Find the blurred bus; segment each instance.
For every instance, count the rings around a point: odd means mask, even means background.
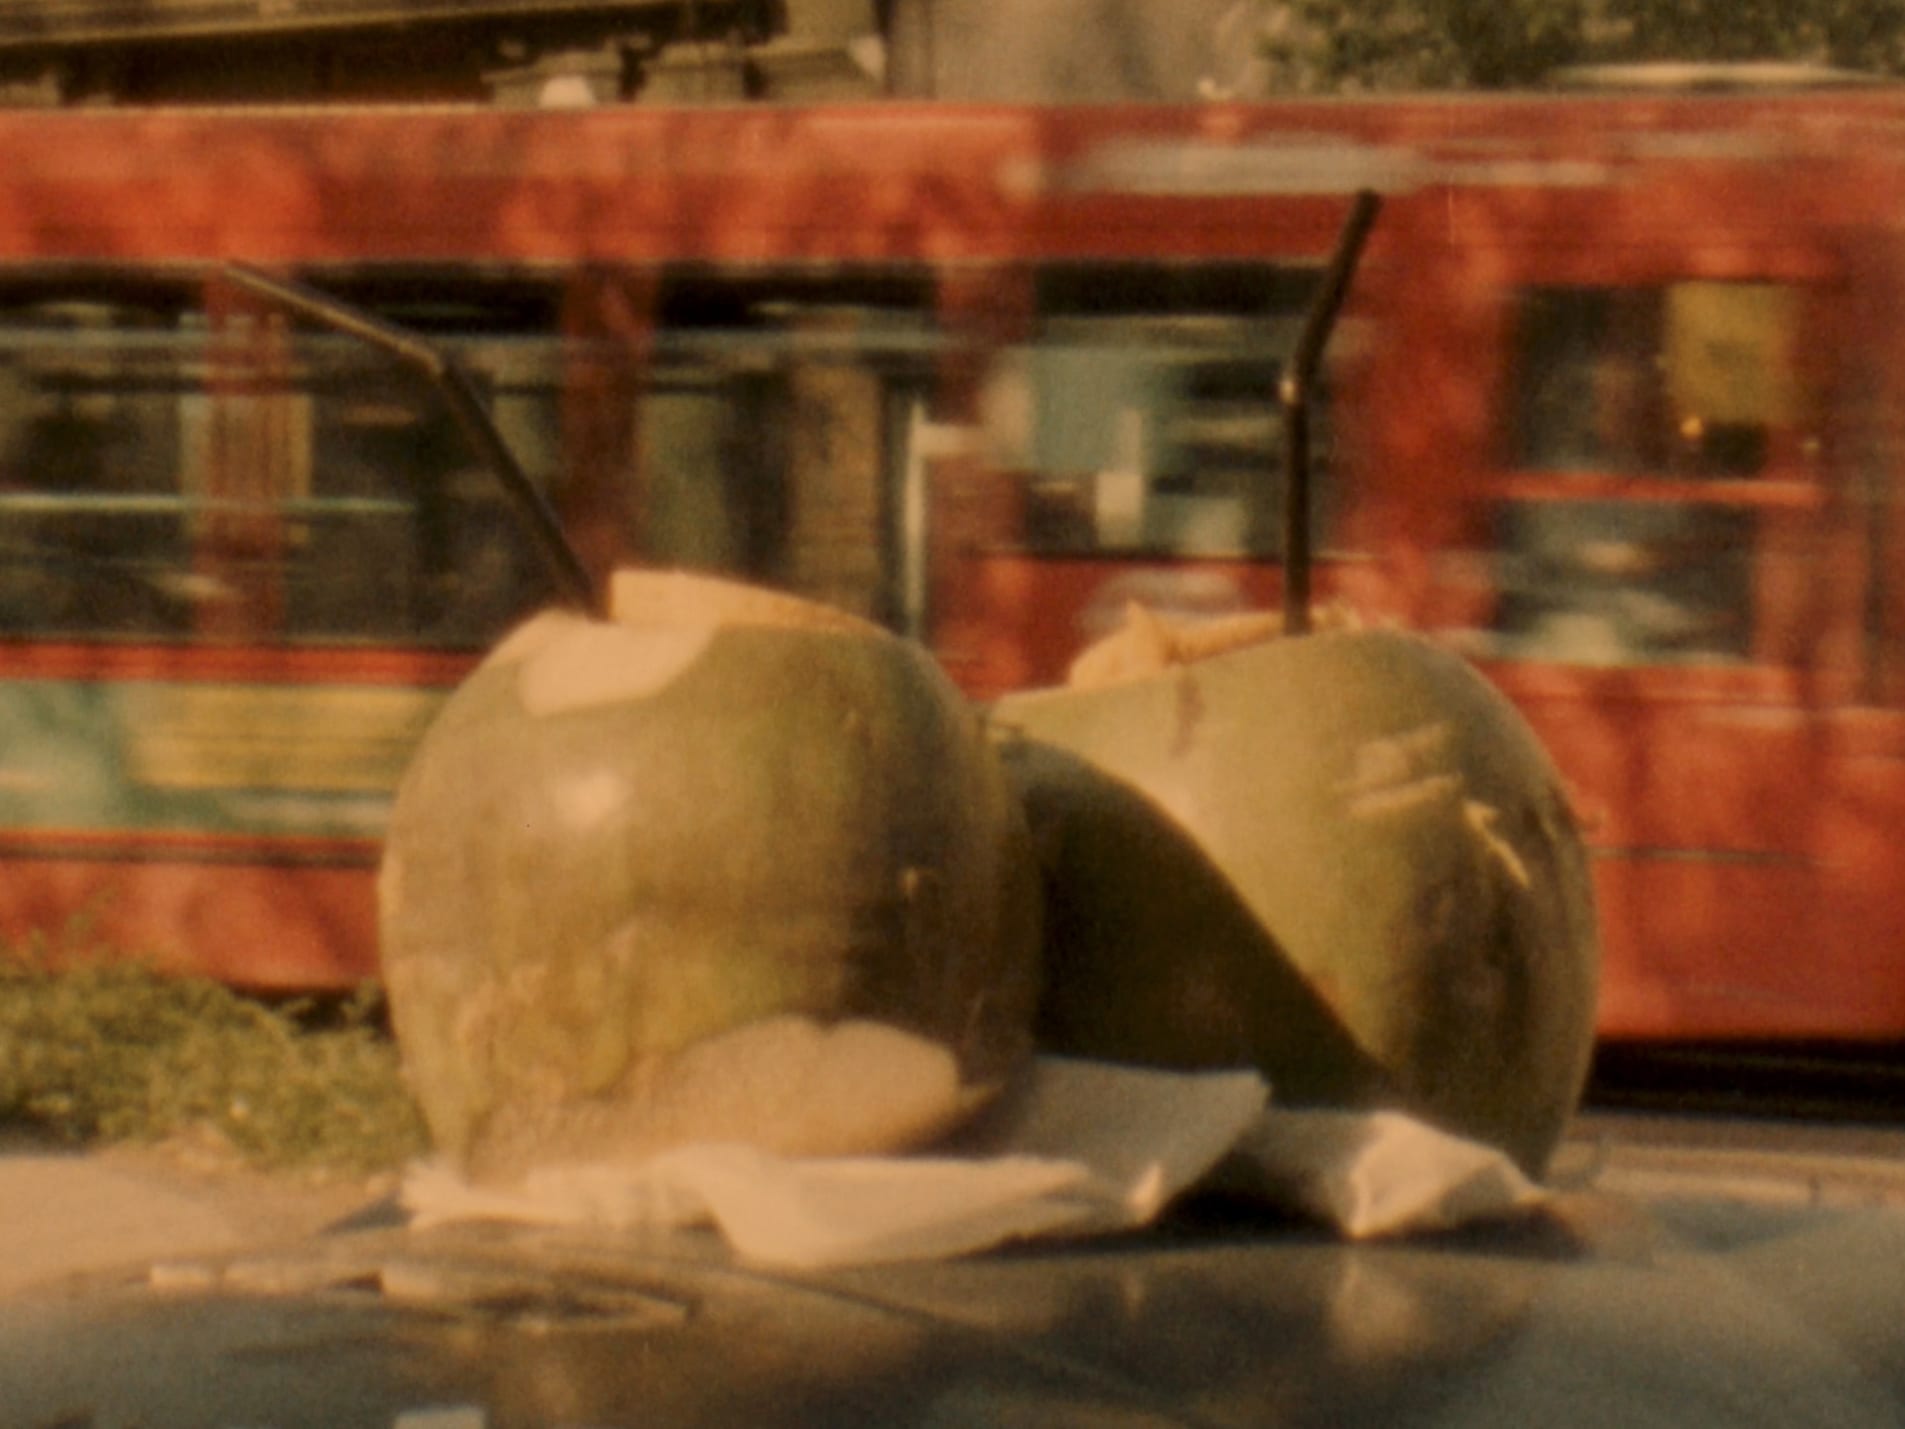
[[[1563,766],[1594,849],[1607,946],[1602,1027],[1608,1037],[1905,1037],[1905,455],[1899,432],[1905,374],[1905,98],[1883,91],[1774,98],[1514,98],[1162,108],[933,107],[0,114],[0,649],[0,932],[58,939],[76,925],[159,961],[258,987],[337,986],[376,971],[372,878],[390,787],[435,704],[497,634],[553,594],[507,502],[428,384],[350,335],[306,325],[231,279],[231,262],[267,269],[422,335],[470,371],[505,441],[548,498],[594,579],[622,561],[730,572],[851,608],[925,640],[975,697],[1051,681],[1134,600],[1187,623],[1277,603],[1282,585],[1277,381],[1352,193],[1373,188],[1386,202],[1331,348],[1317,408],[1316,589],[1366,620],[1415,627],[1469,655],[1521,706]]]

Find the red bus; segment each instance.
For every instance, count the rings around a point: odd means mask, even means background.
[[[1385,202],[1330,349],[1316,414],[1318,597],[1454,644],[1517,700],[1564,768],[1594,847],[1606,945],[1602,1031],[1608,1037],[1905,1037],[1905,446],[1905,340],[1892,316],[1905,296],[1905,99],[1883,91],[1771,98],[1513,98],[1162,108],[944,107],[11,113],[0,123],[0,689],[0,933],[54,939],[73,924],[177,967],[260,987],[335,986],[375,972],[372,877],[390,785],[437,699],[505,627],[552,593],[532,548],[435,391],[371,344],[297,320],[233,279],[234,262],[294,280],[427,338],[471,374],[509,448],[546,495],[594,579],[622,560],[732,572],[865,612],[925,640],[976,697],[1050,681],[1134,599],[1187,621],[1278,603],[1282,550],[1277,381],[1353,192],[1373,188]]]

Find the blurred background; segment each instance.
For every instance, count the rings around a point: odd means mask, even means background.
[[[1905,7],[1895,1],[1683,4],[1657,0],[1186,0],[1166,6],[1128,0],[407,0],[15,0],[0,13],[0,103],[31,105],[489,100],[501,104],[904,98],[1028,102],[1159,101],[1439,89],[1523,88],[1579,81],[1583,68],[1642,63],[1800,65],[1887,75],[1905,67]]]

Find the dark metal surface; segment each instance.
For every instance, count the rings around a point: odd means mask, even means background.
[[[1347,1245],[1305,1225],[1206,1201],[1144,1235],[929,1264],[798,1275],[741,1267],[708,1235],[609,1238],[496,1226],[410,1232],[392,1224],[340,1229],[285,1257],[176,1268],[160,1278],[97,1282],[0,1306],[0,1384],[7,1385],[7,1424],[369,1426],[735,1425],[1522,1425],[1896,1429],[1905,1403],[1905,1203],[1766,1194],[1767,1177],[1658,1180],[1642,1191],[1619,1163],[1593,1166],[1544,1213],[1524,1221],[1389,1244]]]
[[[1593,1104],[1607,1108],[1745,1115],[1838,1124],[1898,1124],[1905,1104],[1905,1047],[1892,1040],[1872,1043],[1603,1043],[1597,1050],[1589,1096]]]

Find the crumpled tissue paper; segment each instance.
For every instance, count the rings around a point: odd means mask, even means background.
[[[471,1184],[441,1159],[419,1162],[406,1173],[401,1197],[415,1227],[481,1219],[609,1231],[713,1225],[738,1255],[754,1263],[806,1268],[954,1257],[1017,1240],[1110,1233],[1140,1227],[1222,1165],[1224,1185],[1322,1219],[1352,1238],[1435,1228],[1522,1209],[1544,1195],[1504,1155],[1396,1114],[1272,1110],[1264,1081],[1252,1071],[1174,1072],[1042,1056],[1014,1088],[970,1127],[930,1153],[881,1157],[789,1158],[734,1144],[688,1145],[639,1162],[545,1165],[509,1188]]]

